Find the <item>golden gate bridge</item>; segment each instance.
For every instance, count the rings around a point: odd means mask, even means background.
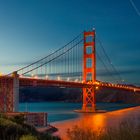
[[[123,83],[121,77],[111,62],[104,49],[100,41],[98,41],[102,48],[107,60],[110,65],[111,69],[107,66],[104,61],[100,55],[97,51],[97,47],[94,47],[97,45],[95,35],[96,37],[95,30],[90,31],[85,31],[80,34],[67,44],[49,55],[37,61],[19,69],[7,75],[0,75],[0,112],[18,112],[19,96],[19,88],[22,87],[30,87],[30,86],[34,87],[38,86],[42,87],[53,86],[60,87],[79,88],[83,88],[83,101],[82,112],[96,112],[96,102],[95,97],[97,87],[104,87],[113,88],[131,91],[138,92],[140,91],[140,87],[135,86],[131,86]],[[104,73],[108,73],[112,79],[111,82],[107,82],[99,80],[97,80],[96,76],[98,73],[97,66],[99,61],[103,64],[104,69]],[[97,60],[98,57],[98,62]]]

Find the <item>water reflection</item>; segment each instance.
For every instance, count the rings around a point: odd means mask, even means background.
[[[91,120],[92,124],[93,125],[95,130],[101,129],[105,127],[106,121],[106,119],[104,115],[102,114],[99,114],[92,116]]]
[[[136,118],[140,118],[140,107],[136,107],[134,108],[130,108],[117,111],[110,112],[106,113],[98,114],[80,114],[80,117],[76,119],[66,121],[58,123],[54,123],[53,125],[55,125],[59,130],[59,135],[63,137],[64,140],[67,139],[66,132],[68,128],[72,128],[76,125],[81,128],[85,129],[89,128],[97,132],[98,133],[102,132],[103,134],[107,128],[114,128],[118,127],[118,126],[121,122],[131,120],[133,124],[137,123],[138,119],[134,119]]]
[[[83,128],[90,128],[94,130],[94,131],[98,131],[99,129],[103,129],[105,127],[106,123],[106,118],[104,114],[82,114],[80,118],[79,119],[78,123],[75,125],[80,125],[78,126],[82,125]]]

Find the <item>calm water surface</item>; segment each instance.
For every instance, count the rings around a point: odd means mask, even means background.
[[[55,102],[42,102],[40,103],[20,103],[20,111],[22,112],[26,111],[33,112],[47,112],[48,114],[48,121],[49,123],[59,121],[63,121],[65,120],[77,118],[80,115],[72,110],[81,109],[82,104],[80,103],[71,103]],[[112,111],[121,109],[133,106],[136,106],[132,104],[128,104],[112,103],[97,103],[97,109],[105,110],[110,111]]]

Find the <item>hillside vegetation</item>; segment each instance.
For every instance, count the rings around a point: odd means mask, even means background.
[[[24,124],[24,120],[23,116],[16,116],[12,118],[8,118],[5,116],[1,114],[0,117],[0,140],[59,140],[59,138],[58,137],[54,137],[47,133],[43,134],[45,133],[39,133],[35,128],[35,127],[29,125],[25,123]]]

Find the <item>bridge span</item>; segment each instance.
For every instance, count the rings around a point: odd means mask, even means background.
[[[19,96],[19,88],[22,87],[32,86],[33,87],[37,86],[44,87],[51,86],[75,88],[79,88],[83,89],[83,102],[82,111],[85,112],[91,111],[94,112],[96,111],[96,102],[95,98],[96,90],[101,87],[113,88],[116,89],[132,91],[136,92],[140,92],[140,87],[132,86],[125,84],[120,83],[104,82],[97,80],[97,71],[96,67],[97,63],[96,59],[98,55],[96,52],[95,44],[96,46],[95,30],[91,30],[93,31],[83,32],[74,39],[64,46],[51,54],[37,61],[15,71],[10,74],[4,76],[0,76],[0,112],[18,112]],[[119,78],[121,77],[117,72],[114,66],[111,64],[112,69],[115,71]],[[109,72],[112,77],[113,75],[105,65],[105,63],[103,63],[107,72]],[[62,74],[63,78],[58,77],[57,80],[54,76]],[[54,78],[48,78],[48,74]],[[82,77],[81,80],[76,80],[80,77]],[[110,63],[108,56],[107,59]],[[39,75],[38,77],[33,75]],[[81,73],[81,75],[78,74]],[[81,45],[82,42],[82,47]]]
[[[86,82],[82,81],[76,82],[78,81],[71,81],[55,80],[43,79],[28,77],[30,78],[24,77],[20,78],[17,74],[15,78],[14,72],[13,76],[1,76],[0,79],[0,88],[1,86],[0,95],[0,100],[1,112],[16,112],[18,111],[19,97],[19,88],[22,87],[48,87],[50,86],[68,88],[82,88],[80,89],[87,88],[91,88],[96,91],[97,89],[102,87],[102,88],[106,87],[107,88],[111,88],[123,90],[126,90],[134,92],[140,92],[140,88],[138,87],[129,86],[120,84],[115,84],[104,82],[99,81],[95,81],[94,83],[91,81]],[[6,99],[6,103],[5,105],[5,101]]]

